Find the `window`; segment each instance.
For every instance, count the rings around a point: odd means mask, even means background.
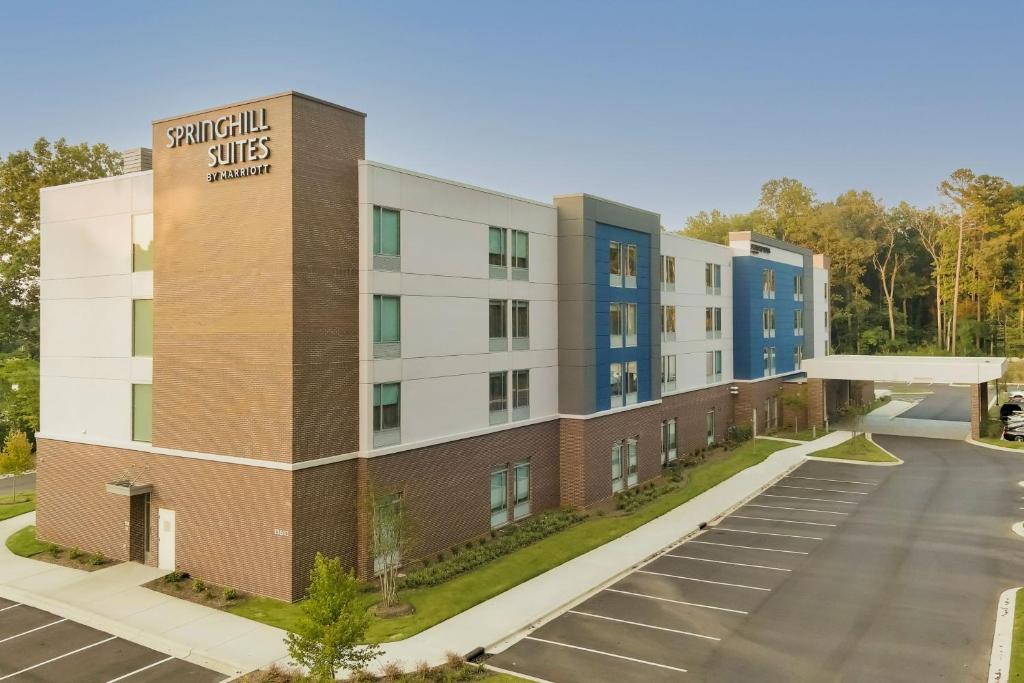
[[[374,248],[374,254],[378,256],[385,256],[396,257],[400,255],[400,212],[377,206],[373,208]]]
[[[529,348],[529,302],[525,300],[514,300],[511,302],[512,312],[512,350],[525,350]]]
[[[662,290],[667,291],[674,291],[676,279],[675,268],[675,258],[671,256],[662,256]]]
[[[491,514],[490,521],[492,528],[501,526],[508,522],[508,472],[505,466],[493,468],[490,474],[490,502]]]
[[[400,384],[396,383],[374,384],[373,433],[373,442],[376,447],[396,444],[400,441]]]
[[[716,442],[715,425],[715,410],[713,409],[706,413],[705,419],[706,435],[706,444],[711,445]]]
[[[489,256],[488,258],[490,278],[503,279],[507,278],[506,230],[503,228],[493,227],[489,227],[488,233],[489,249]]]
[[[776,374],[775,353],[775,347],[763,347],[763,376],[770,376]]]
[[[804,301],[804,294],[803,292],[804,280],[802,273],[801,275],[794,275],[794,301]]]
[[[133,323],[132,356],[150,357],[153,355],[153,299],[137,299],[132,301],[133,307]]]
[[[721,295],[721,265],[717,264],[705,263],[705,278],[706,294],[711,295]]]
[[[795,309],[794,312],[794,334],[797,336],[801,336],[804,334],[803,323],[803,309]]]
[[[803,356],[803,349],[801,345],[797,345],[794,350],[794,370],[800,370],[801,368]]]
[[[507,302],[503,300],[490,300],[489,305],[489,333],[490,351],[500,351],[507,350],[507,337],[506,316]]]
[[[132,384],[132,441],[152,442],[152,423],[153,411],[152,384]]]
[[[625,404],[632,404],[637,402],[638,388],[638,370],[636,361],[630,361],[625,364]]]
[[[677,442],[676,419],[672,418],[662,422],[662,465],[672,464],[677,458]]]
[[[706,382],[709,384],[722,381],[722,350],[715,351],[709,351],[705,353],[706,361]]]
[[[527,419],[529,415],[530,383],[529,369],[523,369],[512,371],[512,403],[513,409],[512,420],[518,420]]]
[[[773,338],[776,336],[775,317],[775,311],[771,308],[762,309],[763,338]]]
[[[610,363],[610,407],[620,407],[624,405],[623,367],[622,363]]]
[[[677,360],[675,355],[663,355],[661,359],[661,376],[662,390],[673,390],[676,386],[676,380]]]
[[[615,442],[612,447],[612,491],[615,492],[621,491],[624,487],[623,449],[621,442]]]
[[[133,272],[153,271],[153,252],[154,240],[153,213],[132,215],[132,227],[133,259],[132,268]]]
[[[622,304],[616,303],[611,303],[609,311],[609,326],[610,348],[621,348],[623,345]]]
[[[676,310],[674,306],[662,306],[662,341],[674,341],[676,333]]]
[[[514,497],[513,518],[517,520],[522,518],[530,514],[530,461],[524,461],[514,465]]]
[[[374,295],[373,300],[374,328],[374,356],[379,358],[384,357],[394,358],[399,355],[396,348],[400,341],[400,298],[396,296]]]
[[[491,425],[503,423],[507,421],[507,372],[495,372],[489,374],[489,413]]]
[[[637,438],[626,439],[625,445],[627,465],[627,486],[632,487],[638,483],[638,472],[637,449],[638,442]]]
[[[636,288],[637,262],[637,246],[630,244],[625,246],[625,261],[624,265],[625,287],[630,288]]]
[[[721,338],[722,334],[722,309],[717,307],[709,307],[705,309],[705,320],[706,338],[710,339],[715,338]]]
[[[762,280],[763,298],[768,299],[775,299],[776,289],[776,282],[774,270],[765,268],[762,272]]]
[[[609,243],[609,284],[613,287],[623,287],[622,270],[622,244],[613,241]]]
[[[389,567],[397,567],[401,562],[401,537],[404,512],[402,508],[401,493],[392,493],[377,497],[375,502],[373,538],[374,558],[374,574],[378,575]]]
[[[624,317],[625,335],[625,340],[624,345],[627,347],[637,347],[637,304],[623,304],[622,309]]]
[[[512,255],[511,262],[513,279],[522,280],[528,279],[529,257],[529,234],[523,231],[513,230],[511,233],[511,251]]]

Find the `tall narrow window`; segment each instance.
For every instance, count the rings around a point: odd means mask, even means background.
[[[609,244],[609,284],[613,287],[623,287],[622,268],[622,245],[612,240]]]
[[[530,511],[530,461],[524,461],[514,465],[514,497],[513,518],[517,520],[529,515]]]
[[[508,471],[506,467],[495,467],[490,474],[490,521],[492,528],[501,526],[508,522]]]
[[[762,309],[763,337],[767,339],[776,337],[775,318],[775,311],[771,308]]]
[[[676,279],[675,266],[675,258],[671,256],[662,256],[662,289],[665,291],[674,291]]]
[[[610,390],[610,407],[620,407],[624,405],[623,363],[610,363],[610,370],[609,384]]]
[[[797,345],[794,350],[794,370],[800,370],[801,368],[803,357],[803,350],[802,345]]]
[[[715,416],[715,410],[713,409],[706,413],[705,423],[706,431],[706,445],[713,445],[716,441]]]
[[[637,246],[632,244],[626,244],[624,250],[624,286],[628,288],[635,288],[637,285]]]
[[[627,465],[627,486],[632,487],[638,483],[638,462],[637,451],[638,442],[636,438],[631,438],[626,440],[625,445]]]
[[[707,307],[705,310],[705,322],[706,338],[710,339],[717,338],[721,338],[722,334],[722,321],[721,308],[713,307]]]
[[[612,472],[612,491],[615,492],[621,491],[624,487],[624,477],[623,448],[621,442],[617,442],[612,445],[612,454],[611,458]]]
[[[512,420],[518,420],[527,419],[529,416],[530,394],[530,375],[528,369],[512,371],[512,399],[513,407]]]
[[[629,303],[631,304],[623,304],[622,308],[624,316],[625,338],[624,346],[629,347],[637,347],[637,304]]]
[[[714,272],[714,294],[719,296],[722,292],[722,287],[721,264],[714,264],[713,270]]]
[[[714,309],[714,329],[716,338],[721,338],[723,329],[722,322],[722,310],[719,306]]]
[[[503,423],[508,421],[507,406],[507,372],[494,372],[489,374],[489,417],[491,425]]]
[[[529,235],[526,231],[513,230],[511,233],[511,252],[512,278],[518,280],[524,280],[528,279],[529,258]]]
[[[529,348],[529,302],[525,300],[514,300],[511,302],[512,310],[512,350],[525,350]]]
[[[380,256],[387,256],[396,257],[400,255],[400,212],[377,206],[373,208],[374,228],[374,254]]]
[[[400,355],[399,347],[400,341],[400,298],[396,296],[375,295],[373,299],[374,321],[374,356],[378,358],[394,358]]]
[[[153,409],[152,384],[132,384],[132,441],[152,442],[152,429]]]
[[[154,241],[153,236],[153,213],[132,215],[133,272],[153,271],[153,247]]]
[[[675,355],[663,355],[661,359],[662,366],[661,371],[662,392],[676,389],[676,370],[677,360]]]
[[[662,422],[662,464],[665,465],[675,462],[677,458],[677,442],[676,421],[675,417]]]
[[[623,340],[624,332],[622,316],[622,309],[625,304],[614,303],[609,304],[609,326],[610,348],[619,348],[623,346]]]
[[[711,295],[721,295],[721,264],[705,263],[705,280],[706,294]]]
[[[489,319],[488,317],[490,351],[500,351],[507,350],[507,329],[506,325],[507,315],[506,310],[507,306],[507,302],[503,300],[489,300]]]
[[[722,352],[719,350],[706,352],[705,356],[706,360],[706,382],[709,384],[722,381]]]
[[[373,432],[373,442],[376,447],[392,445],[400,442],[400,383],[384,383],[374,385]]]
[[[133,304],[133,333],[132,342],[133,356],[148,357],[153,356],[153,299],[134,299]]]
[[[775,347],[764,347],[763,352],[763,372],[764,376],[770,376],[776,374],[775,355]]]
[[[803,309],[795,309],[794,312],[794,334],[797,336],[801,336],[804,334],[803,319]]]
[[[638,399],[638,366],[636,361],[630,361],[625,364],[625,404],[631,404],[636,403]]]
[[[506,230],[503,228],[489,227],[489,256],[488,258],[490,277],[498,279],[505,279],[507,276]]]
[[[794,278],[794,296],[793,294],[794,301],[803,301],[804,299],[803,286],[804,288],[804,280],[803,275],[795,275]]]
[[[662,306],[662,341],[674,341],[676,337],[676,310],[674,306]]]
[[[775,271],[767,268],[762,270],[762,278],[763,298],[768,299],[775,299],[776,292],[775,279]]]

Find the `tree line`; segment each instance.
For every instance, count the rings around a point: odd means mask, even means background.
[[[964,167],[938,183],[935,206],[919,207],[903,202],[889,207],[868,191],[849,190],[830,201],[819,200],[811,188],[792,178],[773,179],[763,184],[758,206],[750,212],[731,214],[706,210],[688,219],[682,234],[718,243],[727,243],[728,232],[748,230],[779,238],[827,255],[831,261],[831,352],[856,354],[913,353],[944,355],[1021,355],[1024,350],[1024,185],[1019,186],[997,176],[978,174]]]

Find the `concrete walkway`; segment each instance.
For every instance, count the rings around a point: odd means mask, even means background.
[[[143,588],[142,584],[166,572],[130,562],[91,573],[15,556],[0,545],[0,596],[37,607],[224,673],[250,671],[287,658],[282,630]],[[489,648],[611,582],[671,544],[696,531],[700,524],[721,516],[801,464],[809,452],[836,445],[849,438],[849,432],[837,431],[819,439],[774,452],[763,462],[745,470],[651,522],[615,540],[563,564],[406,640],[384,645],[374,668],[396,661],[408,669],[423,661],[436,666],[444,661],[446,652],[465,654],[478,647]],[[33,512],[0,523],[1,539],[34,522]]]

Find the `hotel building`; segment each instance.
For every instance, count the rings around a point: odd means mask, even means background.
[[[686,453],[723,441],[732,424],[771,429],[793,419],[779,397],[804,390],[799,363],[828,348],[828,264],[822,256],[758,234],[733,233],[725,246],[666,233],[658,214],[582,193],[534,201],[364,159],[364,114],[297,93],[287,93],[153,122],[153,147],[127,155],[124,175],[45,189],[41,194],[41,428],[38,439],[38,536],[48,541],[168,569],[179,568],[215,583],[286,600],[300,599],[316,551],[337,556],[367,578],[374,566],[366,500],[400,495],[416,527],[413,557],[430,555],[547,509],[591,506],[656,476]]]

